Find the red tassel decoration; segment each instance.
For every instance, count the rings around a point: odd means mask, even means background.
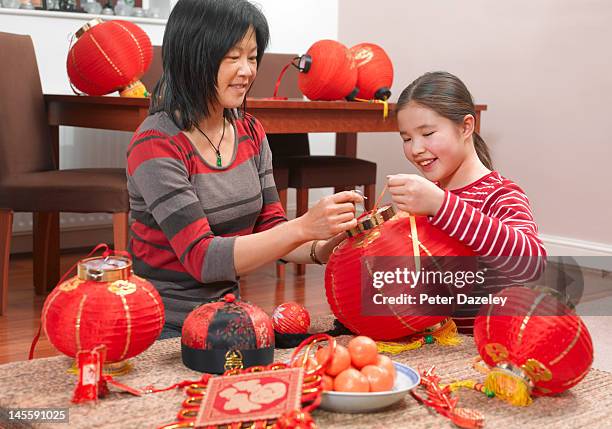
[[[325,100],[329,101],[343,99],[354,93],[357,80],[357,69],[351,53],[343,44],[333,40],[321,40],[312,45],[304,56],[308,56],[311,61],[309,69],[301,72],[298,77],[298,84],[303,94],[311,100]]]
[[[391,61],[384,49],[375,44],[369,43],[362,43],[352,47],[350,51],[353,56],[358,72],[358,77],[357,86],[359,90],[356,98],[369,99],[387,100],[391,94],[390,90],[393,80],[393,66]]]
[[[76,33],[77,40],[68,53],[67,62],[67,70],[70,81],[78,90],[90,95],[103,95],[130,87],[130,91],[134,92],[134,87],[142,87],[141,93],[145,91],[139,80],[149,67],[152,59],[152,47],[150,39],[140,27],[133,23],[126,21],[117,20],[105,22],[97,19],[89,22]]]

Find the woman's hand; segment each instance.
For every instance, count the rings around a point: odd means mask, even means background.
[[[392,197],[392,200],[399,210],[407,212],[414,215],[425,215],[434,216],[439,210],[443,204],[445,195],[443,190],[432,182],[419,175],[413,174],[399,174],[387,176],[388,189]]]
[[[325,241],[318,241],[315,251],[317,258],[321,263],[326,264],[329,260],[334,249],[343,241],[349,237],[344,231],[331,238]]]
[[[302,238],[306,241],[318,239],[323,240],[327,239],[356,226],[357,222],[355,216],[355,203],[363,203],[363,197],[356,192],[348,191],[343,191],[323,198],[316,203],[309,211],[299,218],[299,222]]]

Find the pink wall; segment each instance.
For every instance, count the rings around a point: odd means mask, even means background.
[[[605,0],[576,1],[564,0],[516,0],[503,2],[486,0],[453,1],[373,0],[339,0],[339,40],[349,46],[365,41],[377,43],[384,47],[394,62],[395,72],[392,101],[396,101],[400,91],[423,72],[446,69],[462,78],[478,103],[488,104],[489,110],[483,114],[482,135],[491,147],[497,169],[504,175],[517,181],[526,191],[532,203],[541,233],[612,245],[612,155],[612,25],[612,2]],[[402,157],[400,136],[392,134],[360,134],[359,156],[379,163],[379,189],[386,174],[413,171]]]

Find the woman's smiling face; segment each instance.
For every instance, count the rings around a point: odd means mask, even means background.
[[[239,42],[227,52],[220,64],[217,79],[217,98],[221,107],[226,108],[236,108],[242,105],[247,91],[255,78],[257,71],[257,43],[254,29],[251,27],[240,42]]]

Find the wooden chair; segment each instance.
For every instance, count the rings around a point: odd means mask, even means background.
[[[308,201],[309,189],[314,188],[333,187],[337,190],[350,190],[360,185],[364,185],[364,193],[366,197],[366,208],[371,209],[375,199],[376,175],[376,163],[360,159],[343,156],[314,156],[310,154],[308,134],[270,134],[268,137],[273,154],[274,168],[280,163],[289,169],[289,178],[288,187],[296,189],[296,216],[302,216],[308,209]],[[256,79],[250,91],[248,96],[265,98],[272,96],[277,79],[282,68],[297,55],[289,54],[266,53],[260,65]],[[289,69],[283,77],[279,90],[278,95],[290,98],[303,98],[297,83],[297,71]],[[298,265],[297,274],[305,274],[305,265]]]
[[[96,168],[86,169],[57,170],[52,149],[52,141],[33,44],[30,37],[0,32],[0,63],[4,65],[0,70],[0,115],[3,121],[0,131],[0,315],[5,313],[7,305],[9,259],[13,216],[13,212],[34,212],[33,244],[34,280],[36,294],[43,294],[53,288],[59,280],[59,235],[48,233],[48,227],[59,224],[59,212],[108,212],[113,214],[115,249],[125,250],[127,246],[129,205],[125,170],[121,168],[113,169]]]

